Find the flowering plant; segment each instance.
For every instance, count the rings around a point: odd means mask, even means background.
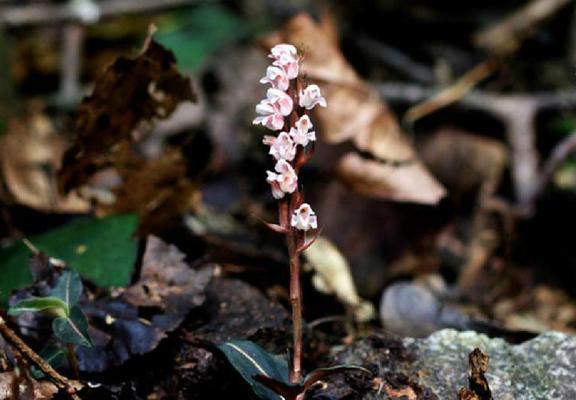
[[[272,48],[269,56],[273,61],[260,83],[272,85],[266,92],[266,97],[256,107],[257,116],[252,123],[280,132],[275,136],[265,135],[262,142],[269,147],[269,153],[274,159],[274,171],[266,171],[273,197],[278,200],[279,212],[278,223],[266,223],[267,227],[286,236],[290,267],[290,300],[292,308],[293,336],[293,356],[290,371],[284,360],[272,356],[254,343],[247,341],[229,341],[218,346],[232,364],[251,385],[257,395],[263,399],[277,399],[278,395],[287,400],[302,400],[307,390],[316,382],[332,374],[349,370],[369,371],[357,366],[345,365],[317,369],[302,377],[301,363],[302,359],[302,299],[300,287],[300,254],[316,241],[318,233],[317,217],[311,206],[304,201],[304,195],[299,184],[298,172],[313,156],[316,137],[312,123],[307,113],[316,106],[327,107],[326,101],[317,85],[311,84],[304,87],[299,75],[301,58],[293,44],[279,44]]]
[[[300,268],[299,255],[314,242],[316,236],[307,237],[308,230],[317,233],[318,224],[316,216],[311,206],[304,202],[304,196],[298,185],[298,174],[303,165],[307,163],[313,154],[316,137],[312,123],[307,112],[317,106],[326,107],[327,103],[318,86],[314,84],[304,86],[299,76],[300,64],[300,57],[295,46],[288,44],[279,44],[272,48],[269,56],[273,61],[260,83],[272,85],[267,91],[266,96],[256,107],[257,116],[252,123],[260,124],[273,131],[280,131],[277,136],[264,136],[263,143],[269,147],[269,153],[275,160],[274,171],[267,171],[267,181],[270,185],[273,197],[279,201],[279,220],[277,224],[266,224],[272,229],[286,235],[290,264],[290,297],[292,309],[294,344],[292,366],[289,380],[294,383],[300,382],[301,374],[302,340],[302,328],[301,323],[302,303],[300,287]]]

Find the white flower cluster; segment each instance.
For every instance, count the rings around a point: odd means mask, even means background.
[[[267,68],[265,76],[259,82],[272,85],[267,91],[266,96],[256,107],[257,116],[254,120],[253,124],[260,124],[273,131],[281,131],[277,136],[264,136],[263,143],[270,147],[269,153],[276,160],[275,171],[267,171],[267,181],[271,186],[273,197],[281,200],[287,194],[293,193],[297,190],[298,178],[294,169],[293,163],[297,154],[297,145],[304,147],[316,140],[312,122],[304,110],[311,110],[317,105],[326,107],[326,100],[322,95],[318,86],[313,84],[296,93],[295,85],[291,85],[291,80],[297,79],[299,72],[299,58],[297,50],[292,44],[280,44],[273,47],[269,56],[273,60],[272,65]],[[304,202],[292,215],[291,226],[302,230],[317,229],[317,224],[316,216],[310,206]],[[289,115],[294,124],[282,132]],[[295,110],[294,105],[295,101],[300,108]]]

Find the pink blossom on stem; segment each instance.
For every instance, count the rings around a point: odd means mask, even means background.
[[[278,89],[272,88],[267,90],[267,99],[278,111],[281,115],[285,116],[289,115],[292,111],[293,107],[293,102],[291,97],[284,92]]]
[[[268,57],[276,60],[280,58],[287,58],[297,60],[297,50],[295,46],[288,44],[282,43],[275,46],[271,48],[270,54]]]
[[[275,66],[269,66],[266,71],[266,75],[260,79],[260,83],[271,83],[272,87],[283,91],[287,90],[289,86],[289,80],[286,73],[282,68]]]
[[[290,135],[295,144],[306,146],[311,141],[315,141],[316,139],[315,132],[309,130],[313,127],[312,123],[307,115],[303,115],[295,124],[295,126],[290,129]]]
[[[285,44],[280,44],[273,47],[269,56],[271,58],[275,60],[271,63],[275,66],[281,67],[286,73],[288,79],[293,79],[297,77],[299,72],[299,61],[298,57],[297,50],[293,45]]]
[[[272,130],[279,130],[283,128],[284,124],[284,117],[291,113],[293,106],[293,101],[286,93],[278,89],[270,88],[267,92],[267,98],[260,101],[260,102],[256,107],[256,112],[261,115],[253,119],[253,124],[260,124]]]
[[[304,108],[308,110],[314,108],[317,104],[325,108],[327,105],[325,98],[321,94],[320,89],[317,85],[313,84],[308,86],[300,92],[299,97],[299,105]]]
[[[307,231],[311,229],[317,229],[317,219],[316,215],[308,203],[303,203],[299,208],[294,211],[291,218],[291,226],[297,229]]]
[[[294,158],[296,153],[296,147],[294,143],[287,132],[281,132],[278,137],[264,136],[263,143],[270,146],[269,154],[270,154],[277,160],[283,159],[291,162]]]
[[[267,181],[271,186],[273,197],[276,199],[280,199],[284,197],[285,193],[293,193],[297,187],[298,178],[292,166],[285,160],[281,159],[277,161],[275,167],[276,173],[267,170]]]

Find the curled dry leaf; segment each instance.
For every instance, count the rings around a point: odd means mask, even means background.
[[[67,145],[65,139],[56,133],[51,122],[41,111],[39,105],[33,104],[25,117],[10,120],[7,131],[0,140],[0,160],[3,178],[8,190],[17,203],[45,212],[80,213],[88,211],[90,205],[75,194],[59,195],[57,186],[56,175],[61,163],[61,159]]]
[[[319,24],[313,21],[309,15],[301,14],[288,21],[283,30],[271,36],[265,42],[270,46],[280,42],[294,43],[304,51],[302,67],[303,73],[308,79],[318,81],[327,100],[328,107],[315,109],[316,120],[321,124],[321,132],[325,141],[334,144],[350,141],[362,152],[367,153],[367,158],[357,153],[352,153],[354,162],[350,163],[351,155],[346,155],[338,165],[338,171],[347,183],[353,183],[352,187],[366,195],[377,198],[433,204],[437,202],[446,193],[441,185],[434,179],[417,158],[413,148],[402,132],[396,119],[372,87],[360,78],[343,56],[335,39],[337,35],[333,24],[327,17]],[[407,179],[419,183],[410,185],[401,184]],[[402,181],[397,178],[399,173]]]
[[[159,232],[192,207],[196,187],[186,176],[186,164],[180,151],[168,148],[154,159],[149,159],[133,149],[144,137],[143,130],[152,122],[169,117],[181,103],[196,100],[190,79],[178,73],[174,54],[155,42],[150,33],[140,54],[134,58],[120,57],[96,80],[93,93],[82,101],[75,126],[75,143],[65,154],[62,168],[58,176],[60,189],[65,193],[77,187],[82,195],[98,202],[102,213],[138,212],[140,217],[139,235],[144,236],[151,232]]]
[[[92,94],[84,99],[81,103],[75,127],[75,143],[65,154],[62,168],[59,175],[59,184],[62,191],[67,192],[74,188],[84,185],[95,172],[109,166],[121,165],[126,154],[130,153],[130,145],[135,142],[134,132],[142,122],[167,118],[182,101],[196,101],[190,79],[180,74],[177,69],[174,54],[154,41],[151,31],[144,47],[137,57],[119,57],[96,81]]]
[[[341,302],[352,309],[355,317],[359,321],[367,321],[375,317],[375,311],[373,305],[369,302],[360,298],[357,292],[347,261],[335,245],[325,238],[320,236],[316,240],[313,246],[304,251],[305,257],[316,273],[313,279],[313,283],[318,290],[327,293],[334,293]]]

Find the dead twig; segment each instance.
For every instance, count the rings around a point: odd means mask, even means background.
[[[79,10],[66,3],[52,4],[54,3],[42,4],[33,3],[32,4],[13,6],[8,5],[0,7],[0,25],[4,25],[14,27],[18,27],[30,25],[55,24],[59,24],[69,22],[76,22],[80,23],[84,22],[84,17]],[[149,13],[168,10],[184,6],[196,4],[200,3],[200,0],[139,0],[135,1],[129,0],[104,0],[93,4],[98,8],[100,18],[107,18],[116,17],[124,15]]]
[[[7,325],[5,320],[0,315],[0,334],[10,345],[14,347],[29,360],[36,365],[48,376],[52,379],[59,388],[66,390],[72,399],[76,400],[80,400],[80,397],[76,394],[77,388],[71,381],[59,373],[32,349],[11,329]]]
[[[516,51],[524,40],[533,34],[540,25],[555,14],[565,6],[572,2],[570,0],[533,0],[508,17],[494,25],[474,35],[474,41],[476,45],[489,51],[490,53],[498,55],[508,55]]]
[[[493,93],[488,93],[476,90],[468,93],[457,102],[458,106],[484,112],[499,118],[506,125],[506,136],[511,148],[511,167],[519,213],[528,213],[537,197],[541,192],[549,179],[547,175],[553,172],[540,171],[538,165],[538,156],[536,148],[536,134],[534,120],[539,112],[548,109],[570,109],[576,107],[576,93],[572,91],[560,92],[546,92],[516,95],[504,95]],[[384,99],[393,103],[417,103],[430,96],[432,89],[412,84],[387,83],[378,85],[379,92]],[[550,162],[555,157],[556,151],[553,151]],[[568,146],[561,143],[557,146]],[[559,154],[563,154],[562,150],[558,150]]]
[[[431,98],[425,100],[421,103],[410,108],[405,115],[404,120],[411,124],[426,115],[430,114],[458,101],[471,91],[474,86],[492,74],[500,65],[499,60],[493,58],[485,61],[466,73],[453,84],[448,87],[443,89]]]

